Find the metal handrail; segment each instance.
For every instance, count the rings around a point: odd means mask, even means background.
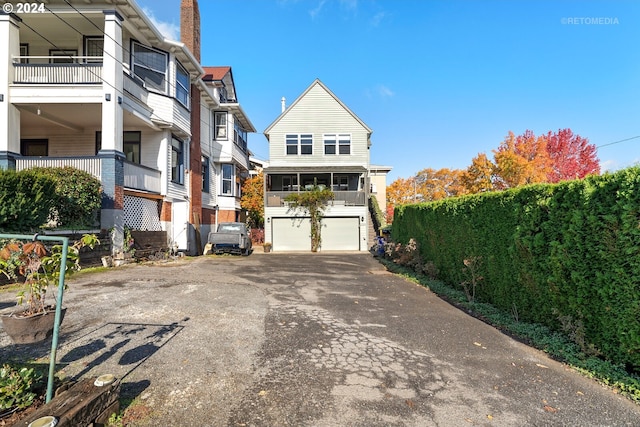
[[[47,385],[46,401],[47,403],[53,398],[53,387],[55,368],[55,363],[58,344],[59,330],[61,319],[61,311],[63,298],[67,258],[69,243],[69,237],[41,236],[36,233],[35,235],[5,234],[0,234],[0,239],[6,239],[27,240],[38,241],[36,240],[62,242],[63,247],[59,278],[58,290],[55,313],[53,336]]]

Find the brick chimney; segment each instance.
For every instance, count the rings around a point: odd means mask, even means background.
[[[200,231],[200,226],[202,222],[202,161],[201,138],[201,112],[200,108],[201,100],[201,95],[199,87],[191,83],[191,112],[191,136],[189,170],[189,179],[190,187],[189,191],[190,213],[189,222],[192,226],[189,232],[190,247],[189,251],[191,255],[200,255],[202,251],[202,241]],[[181,29],[181,40],[200,63],[201,60],[201,37],[200,14],[197,0],[181,0],[181,11],[180,15]]]
[[[181,41],[187,46],[199,63],[201,60],[201,35],[200,14],[197,0],[181,0],[181,13],[180,17],[181,27]]]

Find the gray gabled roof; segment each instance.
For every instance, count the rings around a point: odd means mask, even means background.
[[[369,137],[373,131],[356,115],[325,85],[317,78],[316,78],[312,84],[288,107],[265,129],[264,134],[269,141],[269,137],[268,135],[272,128],[287,115],[287,113],[297,105],[307,94],[314,86],[318,85],[322,88],[332,97],[338,102],[340,106],[352,116],[367,131]]]

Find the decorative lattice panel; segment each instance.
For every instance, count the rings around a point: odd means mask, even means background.
[[[158,201],[137,197],[125,195],[124,198],[124,221],[126,226],[133,230],[150,231],[161,231],[158,205]]]

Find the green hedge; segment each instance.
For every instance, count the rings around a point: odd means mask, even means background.
[[[497,193],[489,193],[396,208],[392,238],[406,244],[412,237],[418,242],[423,260],[433,262],[446,283],[457,285],[468,279],[463,261],[471,257],[481,257],[478,266],[482,281],[476,292],[478,301],[488,302],[505,311],[516,313],[521,319],[545,324],[556,330],[567,329],[586,351],[600,352],[606,359],[640,369],[640,190],[640,168],[634,167],[615,173],[552,185],[534,185]]]
[[[23,232],[31,232],[37,229],[46,222],[55,200],[55,184],[54,180],[31,170],[19,172],[0,169],[0,232],[8,233]]]
[[[34,168],[33,171],[40,173],[53,179],[56,183],[55,192],[54,209],[50,218],[56,222],[57,227],[64,228],[90,228],[96,225],[101,205],[101,182],[90,173],[71,167],[64,167],[60,168],[51,167],[47,168]]]

